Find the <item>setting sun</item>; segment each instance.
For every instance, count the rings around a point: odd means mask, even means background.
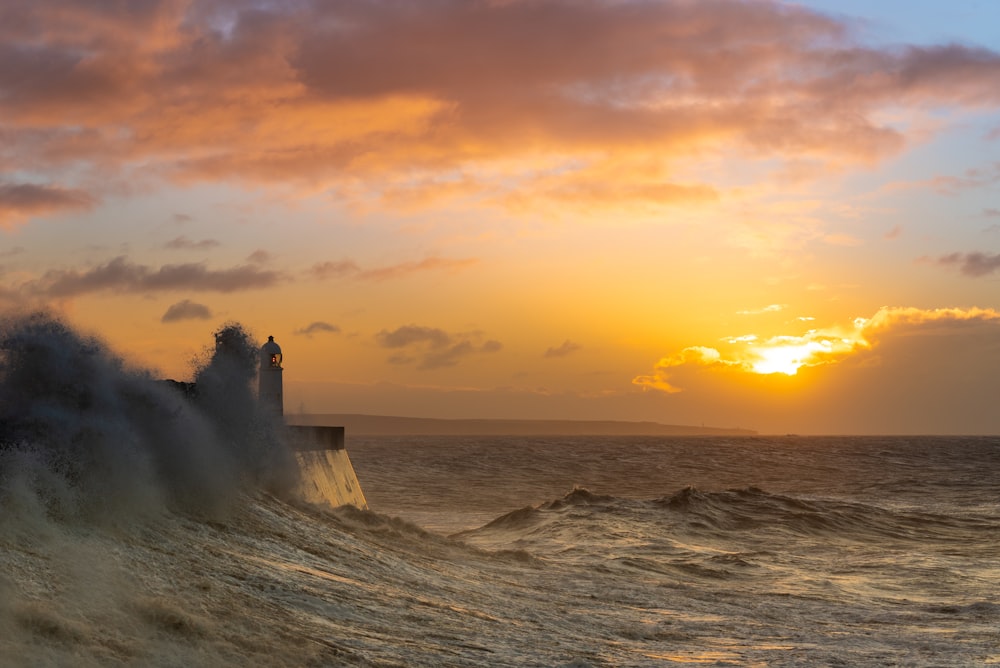
[[[759,351],[760,359],[751,363],[752,371],[759,374],[767,374],[782,373],[790,376],[796,375],[799,368],[805,364],[805,359],[810,353],[805,346],[792,346],[780,348],[772,348]]]

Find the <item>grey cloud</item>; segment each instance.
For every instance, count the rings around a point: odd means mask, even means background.
[[[420,369],[431,369],[454,366],[463,358],[477,354],[489,354],[499,352],[503,345],[497,340],[488,340],[480,344],[480,337],[479,333],[452,335],[440,329],[407,324],[392,331],[383,330],[376,335],[376,342],[383,347],[393,349],[406,349],[392,355],[388,360],[394,364],[406,364],[417,362]],[[415,354],[410,353],[415,348]]]
[[[320,333],[337,333],[341,331],[340,327],[323,321],[316,321],[309,324],[309,325],[294,332],[295,334],[309,336]]]
[[[318,263],[309,269],[308,273],[313,277],[320,280],[345,277],[357,274],[361,271],[359,266],[354,261],[345,260],[343,261]]]
[[[161,318],[161,322],[166,323],[175,322],[183,320],[206,320],[211,318],[213,314],[207,306],[186,299],[170,306]]]
[[[559,347],[549,347],[545,352],[543,356],[546,358],[558,358],[565,357],[581,349],[580,345],[567,339]]]
[[[256,264],[263,264],[269,262],[274,259],[274,255],[271,253],[263,249],[258,249],[253,252],[247,257],[247,261]]]
[[[54,186],[25,183],[14,184],[8,183],[0,183],[0,223],[4,218],[43,214],[60,211],[72,211],[87,210],[98,204],[96,199],[84,190],[62,188]]]
[[[123,255],[87,271],[68,270],[47,272],[42,278],[27,286],[35,293],[50,297],[71,297],[99,291],[140,292],[183,290],[230,292],[267,288],[278,284],[283,278],[278,272],[266,271],[247,265],[220,270],[211,270],[201,264],[164,265],[157,269],[129,262]]]
[[[447,345],[451,340],[451,336],[446,332],[440,329],[411,325],[405,325],[390,332],[385,330],[380,331],[376,336],[377,343],[383,347],[390,348],[399,348],[421,343],[426,343],[434,347],[441,347]]]
[[[977,252],[969,253],[952,253],[938,258],[938,263],[947,266],[957,266],[962,274],[972,277],[980,277],[989,275],[1000,270],[1000,253],[991,255],[987,253]]]
[[[333,278],[357,278],[363,280],[381,281],[399,278],[419,272],[440,270],[449,271],[456,271],[476,263],[477,259],[467,258],[451,258],[431,257],[420,261],[406,262],[367,269],[363,268],[352,260],[330,261],[316,264],[307,271],[312,277],[322,280]]]

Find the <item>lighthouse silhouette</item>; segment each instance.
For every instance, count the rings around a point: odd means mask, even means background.
[[[258,398],[261,404],[278,416],[283,416],[282,355],[281,348],[274,340],[274,336],[269,336],[267,341],[262,347],[260,353],[260,365],[258,379],[259,383],[258,390]]]

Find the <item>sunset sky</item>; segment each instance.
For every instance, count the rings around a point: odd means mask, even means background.
[[[341,412],[436,417],[613,419],[750,428],[766,433],[1000,433],[1000,1],[962,0],[546,0],[142,1],[6,0],[0,7],[0,309],[12,313],[45,308],[160,376],[186,380],[220,324],[238,320],[262,342],[272,334],[285,351],[286,412]]]

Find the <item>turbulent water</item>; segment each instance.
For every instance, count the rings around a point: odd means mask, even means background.
[[[280,436],[246,406],[238,416],[214,400],[240,401],[247,365],[228,369],[216,359],[198,373],[207,390],[192,405],[115,360],[101,345],[38,317],[7,324],[0,338],[0,666],[325,666],[477,666],[820,665],[976,666],[1000,661],[1000,438],[609,438],[348,438],[348,447],[372,511],[315,509],[291,495]]]

